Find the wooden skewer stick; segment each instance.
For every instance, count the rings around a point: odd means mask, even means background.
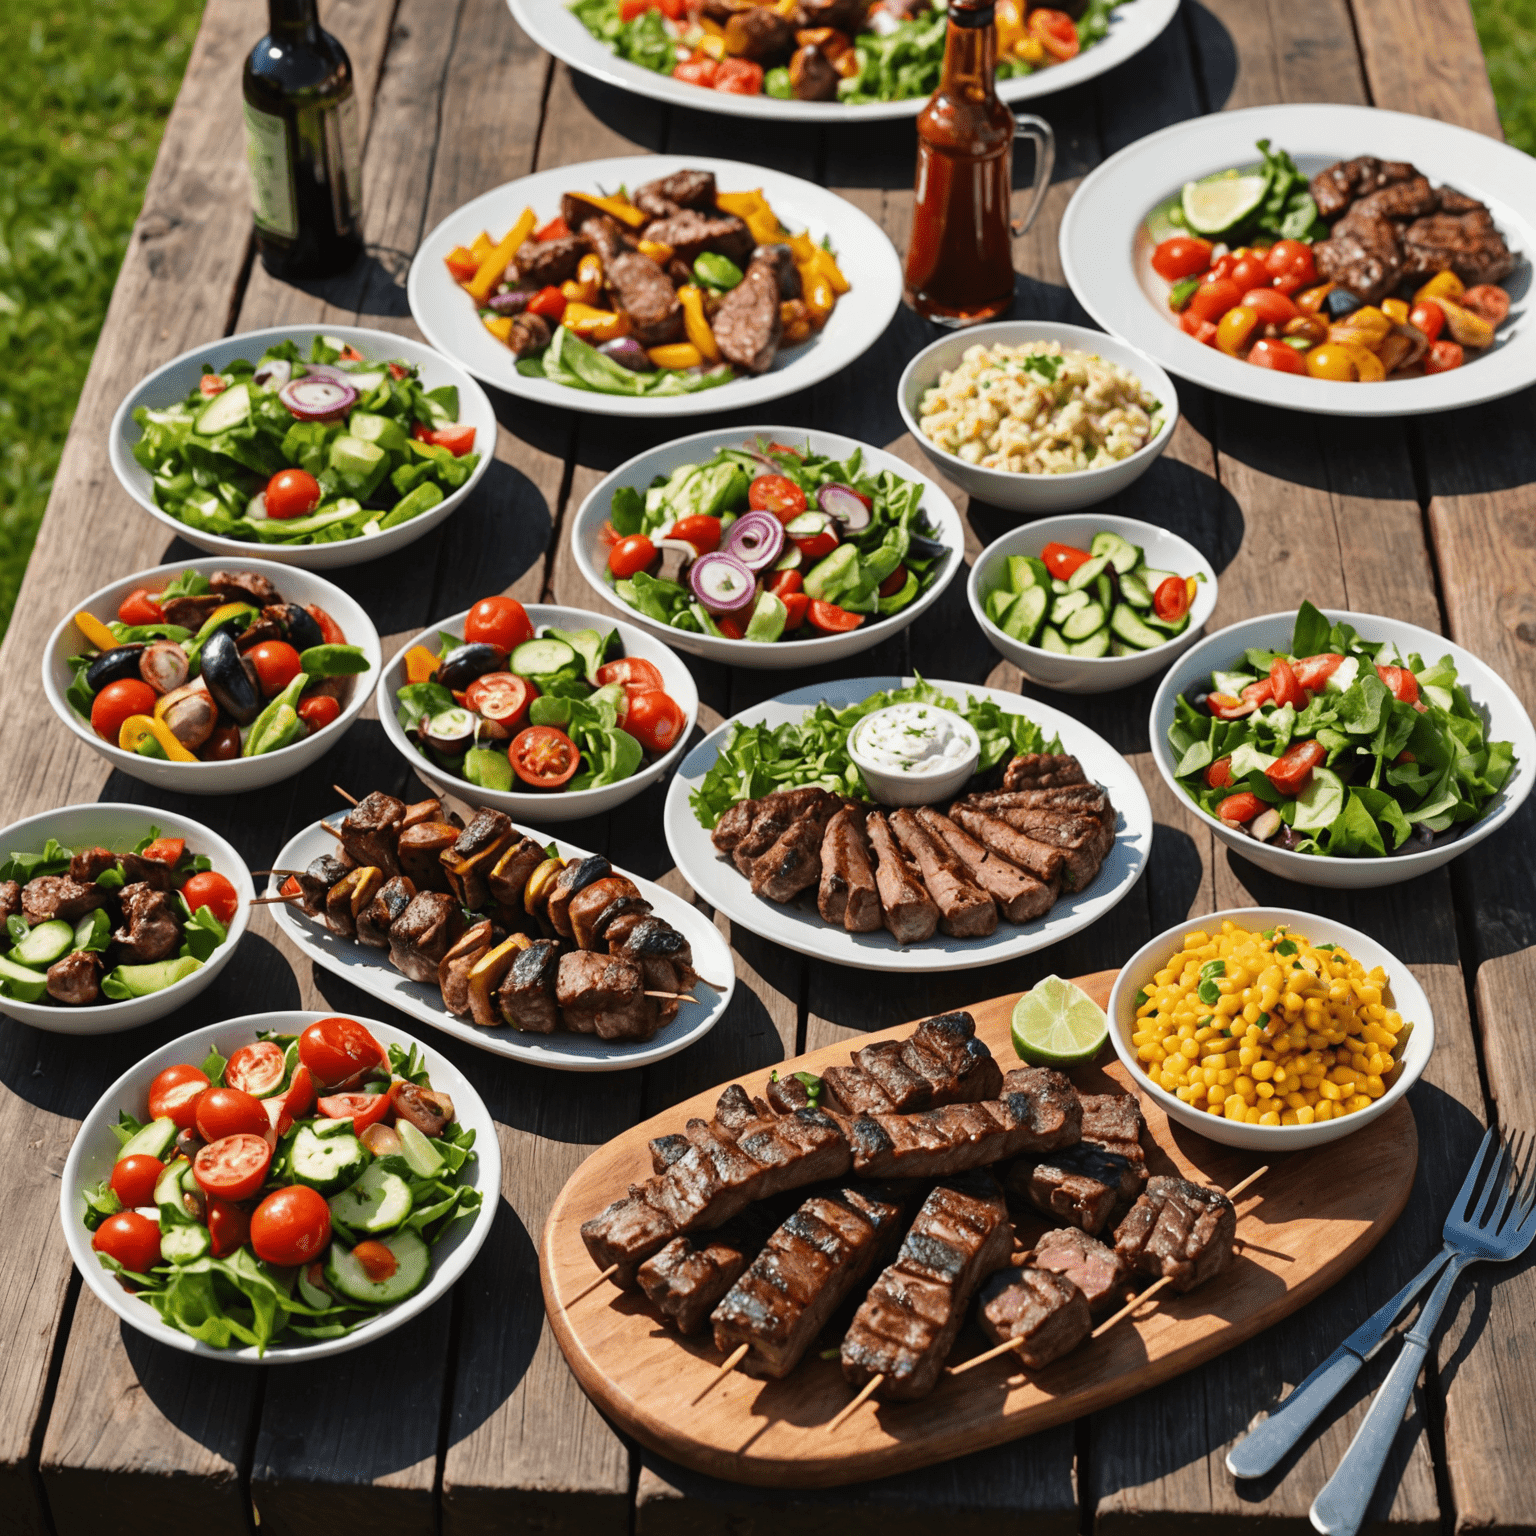
[[[358,800],[338,785],[333,785],[334,791],[349,803],[355,807],[359,804]]]
[[[646,990],[644,994],[649,997],[665,999],[673,999],[681,1001],[698,1002],[692,994],[658,990]]]
[[[1006,1353],[1019,1350],[1025,1342],[1024,1337],[1020,1336],[1006,1341],[958,1365],[947,1369],[946,1374],[957,1376],[983,1364]]]
[[[277,895],[254,898],[250,903],[252,905],[287,904],[304,899],[301,894],[297,893],[291,895]]]
[[[709,1392],[735,1370],[737,1366],[746,1355],[750,1347],[750,1343],[744,1342],[735,1349],[720,1366],[716,1373],[691,1402],[691,1406],[697,1405]]]
[[[271,869],[250,871],[252,877],[269,876],[297,877],[303,872],[287,869],[275,868]]]
[[[594,1291],[617,1272],[619,1265],[614,1263],[604,1270],[584,1288],[573,1296],[567,1299],[564,1305],[568,1308]]]
[[[319,826],[339,841],[342,841],[342,835],[338,828],[329,822],[322,819],[319,823]]]
[[[1092,1331],[1090,1338],[1095,1340],[1147,1300],[1171,1283],[1170,1277],[1165,1275],[1157,1280],[1144,1291],[1133,1298],[1122,1308]]]
[[[827,1433],[831,1434],[837,1430],[844,1421],[848,1419],[861,1404],[871,1397],[883,1382],[885,1373],[876,1373],[860,1391],[834,1418],[827,1426]]]
[[[1229,1201],[1234,1201],[1262,1176],[1269,1171],[1269,1165],[1263,1165],[1225,1192]]]

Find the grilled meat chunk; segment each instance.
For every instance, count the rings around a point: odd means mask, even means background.
[[[864,30],[870,8],[870,0],[797,0],[797,24],[802,29],[831,28],[851,35]]]
[[[69,878],[81,884],[94,883],[101,874],[118,866],[118,856],[109,849],[98,846],[80,850],[72,856],[68,871]]]
[[[125,885],[142,883],[157,891],[168,892],[175,888],[176,882],[174,865],[136,853],[128,852],[120,856],[119,861],[123,872]]]
[[[786,301],[802,298],[803,288],[802,280],[790,246],[780,243],[757,246],[753,259],[773,268],[777,279],[780,298]]]
[[[1113,808],[1106,793],[1095,784],[1080,784],[1046,788],[983,792],[967,795],[961,803],[994,813],[1003,810],[1057,809],[1080,815],[1113,816]]]
[[[950,807],[949,818],[981,842],[987,850],[1013,864],[1045,885],[1065,884],[1065,855],[1061,849],[1043,843],[1015,829],[996,816],[961,804]]]
[[[576,895],[591,885],[613,874],[612,866],[603,855],[589,855],[584,858],[567,863],[555,875],[548,888],[545,910],[548,919],[557,934],[567,939],[573,938],[573,931],[570,916],[570,904]]]
[[[624,925],[618,938],[608,944],[609,953],[638,965],[647,991],[687,994],[699,979],[691,964],[691,947],[685,937],[665,920],[647,913]],[[681,997],[652,998],[659,1027],[672,1021],[681,1006]]]
[[[1096,818],[1076,816],[1059,810],[1040,809],[1036,810],[1001,810],[990,814],[1036,843],[1060,849],[1062,854],[1061,876],[1064,889],[1071,891],[1084,889],[1096,876],[1105,855],[1113,844],[1113,832],[1106,834],[1102,821]]]
[[[560,956],[555,995],[567,1027],[577,1032],[597,1034],[600,1038],[639,1041],[650,1039],[659,1027],[653,1000],[645,996],[643,976],[638,966],[623,958],[576,951]]]
[[[1117,1209],[1126,1209],[1137,1199],[1146,1180],[1145,1169],[1126,1158],[1084,1141],[1040,1157],[1019,1159],[1008,1169],[1003,1182],[1008,1193],[1027,1199],[1039,1211],[1095,1235],[1103,1231]]]
[[[401,873],[397,855],[406,809],[404,802],[381,791],[368,793],[344,818],[339,827],[341,844],[354,863],[379,868],[390,878]]]
[[[442,858],[452,850],[463,830],[445,819],[420,821],[401,832],[397,847],[397,857],[400,873],[409,878],[418,890],[449,891],[449,879]]]
[[[487,881],[492,898],[508,907],[521,908],[525,889],[529,876],[547,858],[544,848],[532,838],[523,837],[506,848],[489,871]]]
[[[716,205],[716,181],[713,173],[701,170],[682,170],[641,185],[634,194],[635,204],[653,218],[665,218],[685,207],[703,211],[713,210]]]
[[[67,1006],[91,1006],[101,1001],[100,984],[104,971],[104,963],[100,954],[92,951],[77,950],[54,963],[46,971],[46,991],[51,998]]]
[[[519,284],[530,289],[560,284],[575,278],[581,257],[589,252],[589,244],[579,233],[544,241],[528,241],[518,251],[514,260]]]
[[[560,955],[558,943],[540,938],[517,955],[496,991],[496,1002],[499,1012],[507,1024],[523,1032],[546,1034],[554,1032],[560,1021],[556,992]]]
[[[766,66],[782,62],[794,47],[796,26],[789,19],[769,7],[760,6],[734,13],[724,26],[724,46],[727,54],[742,57]]]
[[[8,880],[0,883],[0,924],[11,916],[20,914],[22,902],[22,887],[18,881]]]
[[[890,825],[903,849],[916,866],[924,885],[940,912],[940,926],[945,933],[955,937],[987,936],[996,930],[998,918],[997,908],[991,897],[971,880],[962,861],[948,846],[933,834],[911,810],[902,808],[891,812]]]
[[[464,931],[465,923],[460,906],[452,897],[440,892],[425,891],[417,894],[389,930],[390,962],[412,981],[436,984],[439,963]]]
[[[749,1263],[757,1250],[731,1229],[693,1238],[682,1236],[674,1239],[638,1268],[637,1283],[651,1305],[684,1336],[700,1331],[716,1304]]]
[[[900,944],[930,939],[939,924],[939,909],[900,851],[885,815],[879,811],[868,814],[865,828],[877,859],[876,881],[885,925]]]
[[[1121,1300],[1128,1272],[1126,1264],[1112,1248],[1074,1226],[1047,1232],[1035,1244],[1032,1268],[1061,1274],[1073,1282],[1086,1298],[1092,1315],[1102,1316]]]
[[[1080,1095],[1082,1139],[1128,1158],[1145,1160],[1139,1140],[1144,1124],[1138,1101],[1133,1094]]]
[[[525,312],[513,318],[506,344],[516,358],[520,359],[540,352],[551,343],[553,334],[550,322],[542,315]]]
[[[707,251],[724,256],[740,265],[746,262],[754,246],[753,236],[743,221],[735,215],[705,214],[691,208],[684,208],[668,218],[656,220],[646,226],[645,236],[648,240],[671,247],[676,256],[691,267],[697,256]]]
[[[767,1096],[770,1107],[778,1114],[787,1115],[811,1106],[811,1089],[800,1072],[791,1072],[785,1075],[774,1073],[768,1085]],[[817,1092],[819,1100],[821,1090],[818,1086]]]
[[[788,70],[791,88],[795,99],[806,101],[835,101],[840,77],[836,68],[819,46],[809,43],[798,48],[789,61]]]
[[[818,882],[822,872],[821,849],[827,825],[838,803],[829,795],[827,800],[799,816],[752,865],[749,878],[754,894],[781,903],[792,901],[799,893]]]
[[[246,602],[259,609],[280,603],[281,597],[267,576],[251,571],[229,570],[216,570],[208,575],[209,586],[222,603]]]
[[[306,869],[295,877],[299,884],[302,911],[313,917],[323,913],[328,891],[345,876],[351,866],[343,860],[330,855],[323,855],[312,861]]]
[[[712,320],[715,339],[725,359],[749,374],[763,374],[772,367],[783,334],[778,269],[775,261],[754,259],[747,268],[743,281],[726,294]]]
[[[597,949],[595,930],[597,922],[614,902],[621,899],[638,900],[639,890],[626,876],[611,874],[588,884],[570,898],[566,911],[574,942],[578,948],[588,950]]]
[[[1007,1263],[1014,1236],[1001,1192],[989,1174],[977,1173],[941,1184],[927,1197],[894,1262],[880,1275],[861,1305],[843,1341],[841,1355],[844,1378],[858,1388],[876,1374],[883,1374],[882,1395],[895,1401],[921,1397],[932,1389],[966,1314],[970,1299],[983,1279]]]
[[[729,852],[738,869],[749,877],[753,866],[800,817],[811,815],[831,817],[840,803],[825,790],[815,785],[795,790],[776,792],[756,801],[744,802],[723,816],[711,839],[721,852]]]
[[[991,896],[1002,916],[1011,923],[1022,924],[1044,915],[1056,901],[1059,884],[1042,882],[988,849],[948,817],[929,807],[922,807],[916,813],[923,824],[959,858],[972,881]]]
[[[818,909],[824,921],[843,926],[848,932],[869,932],[878,930],[882,921],[873,863],[863,824],[863,812],[852,806],[844,806],[833,815],[827,824],[820,853],[822,870],[818,894]]]
[[[1456,209],[1447,208],[1446,188],[1440,191],[1442,211],[1418,218],[1403,232],[1404,277],[1416,282],[1443,270],[1452,270],[1468,287],[1483,283],[1498,283],[1511,274],[1517,262],[1486,207],[1472,199],[1458,197]]]
[[[1372,156],[1363,156],[1334,164],[1311,178],[1310,189],[1321,217],[1330,223],[1342,215],[1356,199],[1390,185],[1411,180],[1418,175],[1417,168],[1406,162],[1383,162]]]
[[[369,865],[350,869],[327,894],[325,904],[325,918],[327,926],[331,931],[345,937],[352,938],[357,936],[356,923],[359,916],[367,909],[384,885],[385,877],[382,871]]]
[[[151,963],[168,958],[179,949],[182,939],[182,925],[179,899],[167,892],[153,889],[143,882],[124,886],[118,893],[123,922],[111,935],[121,961],[128,963]]]
[[[30,928],[46,921],[61,919],[72,923],[107,904],[107,891],[94,883],[83,883],[63,874],[63,876],[36,876],[22,887],[20,900],[21,914]]]
[[[1346,289],[1365,304],[1376,304],[1396,287],[1403,273],[1405,259],[1400,230],[1391,220],[1364,210],[1351,209],[1334,227],[1330,237],[1314,245],[1314,258],[1320,275]]]
[[[995,1097],[1003,1087],[1003,1074],[986,1044],[975,1037],[975,1021],[968,1012],[957,1011],[922,1020],[908,1040],[902,1043],[902,1060],[906,1066],[929,1083],[933,1106],[969,1102]]]
[[[673,1134],[654,1138],[649,1142],[653,1171],[658,1174],[663,1173],[688,1152],[692,1145],[686,1136]]]
[[[638,251],[621,250],[605,260],[604,269],[607,286],[618,309],[630,318],[632,335],[645,347],[658,346],[677,340],[683,333],[684,325],[682,306],[676,289],[665,271],[650,257]]]
[[[1082,785],[1088,782],[1078,760],[1070,754],[1032,754],[1016,755],[1006,766],[1004,774],[1004,788],[1008,791],[1051,788],[1072,785]]]
[[[366,907],[358,913],[356,920],[356,933],[360,942],[378,948],[387,948],[389,943],[389,931],[394,921],[402,915],[417,892],[414,883],[406,876],[398,876],[386,882]]]
[[[1037,1371],[1072,1350],[1088,1336],[1093,1326],[1089,1302],[1071,1278],[1060,1273],[1026,1266],[1020,1269],[1007,1268],[992,1276],[981,1289],[978,1318],[984,1331],[994,1344],[1020,1339],[1026,1340],[1015,1353],[1027,1368]]]
[[[509,818],[501,811],[482,807],[459,835],[452,848],[441,855],[441,864],[447,876],[451,893],[469,910],[478,910],[491,899],[489,876],[503,853],[517,838]]]
[[[1174,1177],[1154,1176],[1116,1233],[1116,1253],[1130,1266],[1153,1277],[1168,1277],[1176,1291],[1185,1292],[1222,1271],[1232,1260],[1236,1216],[1233,1204],[1223,1193]]]
[[[438,966],[437,978],[445,1007],[458,1018],[471,1013],[469,981],[470,970],[491,950],[493,938],[493,924],[487,919],[471,925],[444,955]]]
[[[896,1112],[897,1106],[876,1080],[859,1066],[833,1066],[822,1074],[822,1100],[828,1107],[846,1115],[884,1114]]]
[[[933,1084],[927,1076],[914,1070],[905,1057],[909,1041],[891,1040],[866,1045],[853,1053],[854,1066],[879,1086],[892,1111],[900,1113],[915,1113],[931,1108],[934,1102]]]

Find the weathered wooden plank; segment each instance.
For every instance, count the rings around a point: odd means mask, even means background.
[[[1357,36],[1374,106],[1417,114],[1465,126],[1493,137],[1501,137],[1498,114],[1468,0],[1351,0]]]

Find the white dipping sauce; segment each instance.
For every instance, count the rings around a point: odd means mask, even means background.
[[[951,772],[974,755],[978,744],[967,723],[952,711],[926,704],[908,703],[886,707],[859,724],[854,743],[859,753],[878,768],[915,777],[938,776]]]

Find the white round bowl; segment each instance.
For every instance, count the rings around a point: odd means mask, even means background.
[[[44,693],[61,720],[114,768],[158,788],[199,795],[244,793],[288,779],[314,763],[336,744],[365,707],[384,662],[378,633],[362,606],[339,587],[303,569],[258,559],[203,556],[150,568],[110,584],[72,606],[53,631],[42,655]],[[218,569],[252,570],[268,577],[287,601],[321,606],[338,624],[350,642],[366,653],[370,670],[358,676],[351,700],[333,725],[277,752],[220,762],[177,763],[131,753],[102,739],[71,707],[65,695],[73,677],[67,658],[90,648],[75,625],[74,616],[84,610],[104,621],[116,620],[119,603],[138,587],[155,587],[190,569],[206,574]]]
[[[938,470],[983,503],[1032,516],[1071,511],[1103,501],[1121,491],[1138,479],[1167,447],[1178,419],[1178,398],[1171,378],[1151,357],[1115,337],[1096,330],[1053,322],[1003,321],[948,334],[918,353],[905,368],[898,385],[897,402],[908,432]],[[921,432],[918,420],[921,397],[947,371],[955,369],[971,346],[1016,345],[1036,341],[1057,341],[1065,348],[1090,352],[1127,369],[1151,389],[1161,405],[1160,426],[1150,441],[1127,459],[1109,462],[1102,467],[1062,474],[1022,474],[976,466],[935,444]]]
[[[660,638],[676,649],[735,667],[769,670],[797,669],[841,660],[877,645],[907,627],[935,603],[964,563],[964,531],[957,509],[940,486],[910,464],[881,449],[832,433],[780,425],[704,431],[640,453],[613,471],[590,492],[572,523],[571,542],[577,565],[590,586],[628,623]],[[791,445],[805,443],[812,451],[842,460],[858,449],[873,471],[887,470],[925,487],[922,506],[938,536],[952,551],[929,588],[901,612],[841,634],[816,635],[803,625],[810,638],[762,643],[729,640],[675,629],[650,619],[622,603],[607,580],[606,552],[598,541],[616,489],[627,485],[643,490],[658,475],[669,475],[679,466],[711,457],[718,448],[755,442],[760,437]]]
[[[51,837],[70,850],[100,845],[126,853],[156,826],[161,835],[184,838],[191,853],[207,855],[214,871],[231,880],[240,902],[226,939],[193,975],[145,997],[75,1008],[50,1002],[27,1003],[0,997],[0,1012],[24,1024],[53,1033],[80,1035],[120,1033],[157,1020],[178,1010],[205,990],[228,963],[248,927],[255,890],[246,862],[227,841],[200,823],[167,810],[140,805],[102,802],[62,807],[22,820],[0,832],[0,859],[14,852],[41,852]]]
[[[987,547],[972,567],[966,591],[971,610],[990,643],[1035,683],[1065,692],[1096,693],[1132,686],[1168,666],[1198,640],[1216,605],[1218,585],[1215,570],[1196,547],[1172,532],[1138,520],[1102,514],[1081,514],[1034,521],[1014,529]],[[1110,530],[1144,549],[1149,567],[1204,578],[1198,585],[1186,630],[1159,646],[1129,656],[1092,658],[1060,654],[1025,644],[1005,634],[985,613],[985,599],[1001,580],[1008,555],[1038,556],[1047,543],[1058,542],[1085,549],[1095,533]]]
[[[903,709],[911,706],[897,705],[876,711],[859,722],[850,733],[848,743],[849,756],[863,776],[876,802],[883,806],[904,807],[938,804],[955,796],[974,774],[980,757],[980,740],[971,724],[953,711],[945,711],[955,722],[953,729],[968,742],[968,754],[940,773],[917,776],[902,773],[878,765],[867,756],[858,739],[870,722],[888,714],[890,709]]]
[[[1293,1151],[1341,1139],[1371,1123],[1407,1094],[1426,1068],[1434,1046],[1434,1019],[1429,999],[1405,963],[1367,935],[1346,925],[1301,911],[1279,908],[1235,908],[1197,917],[1164,932],[1142,947],[1119,971],[1108,1002],[1109,1032],[1115,1051],[1131,1075],[1138,1092],[1149,1095],[1170,1118],[1215,1142],[1270,1154]],[[1380,965],[1390,981],[1383,998],[1413,1027],[1400,1065],[1386,1093],[1367,1108],[1340,1118],[1304,1126],[1263,1126],[1234,1122],[1191,1106],[1149,1079],[1130,1042],[1136,1011],[1134,998],[1173,954],[1182,949],[1184,935],[1196,931],[1217,934],[1224,919],[1256,932],[1285,924],[1315,944],[1331,942],[1342,947],[1368,970]]]
[[[1370,889],[1400,883],[1437,869],[1493,834],[1517,812],[1529,794],[1536,769],[1536,730],[1518,697],[1492,669],[1472,653],[1433,632],[1387,617],[1324,609],[1327,619],[1352,624],[1365,641],[1391,641],[1403,652],[1419,652],[1429,665],[1448,654],[1457,668],[1459,682],[1487,723],[1490,739],[1511,740],[1517,761],[1501,792],[1462,834],[1419,852],[1378,858],[1317,856],[1293,852],[1257,840],[1196,808],[1173,774],[1176,762],[1167,738],[1177,696],[1196,684],[1206,685],[1213,669],[1229,669],[1247,648],[1283,649],[1288,647],[1296,618],[1293,611],[1254,618],[1218,631],[1184,654],[1166,675],[1153,702],[1150,721],[1151,749],[1158,768],[1180,805],[1206,823],[1226,846],[1267,872],[1308,885],[1338,889]]]
[[[419,644],[437,653],[442,633],[462,636],[468,610],[431,626],[407,642],[384,669],[377,690],[378,713],[388,739],[413,770],[438,793],[455,797],[473,805],[500,810],[516,821],[561,822],[602,814],[623,804],[666,775],[680,759],[696,722],[699,702],[696,684],[684,663],[666,647],[635,626],[584,610],[553,605],[529,604],[526,611],[537,632],[549,625],[566,629],[594,628],[602,632],[617,629],[625,655],[649,660],[661,671],[666,691],[685,712],[685,725],[670,751],[621,782],[578,792],[499,791],[476,786],[441,769],[414,746],[397,720],[396,691],[405,684],[405,654]]]
[[[432,1249],[432,1273],[422,1290],[339,1339],[277,1342],[261,1355],[252,1347],[218,1349],[164,1323],[155,1310],[129,1293],[101,1264],[82,1220],[85,1189],[108,1177],[120,1146],[110,1130],[120,1111],[143,1117],[150,1083],[162,1069],[184,1062],[201,1063],[215,1046],[227,1057],[263,1030],[299,1034],[309,1024],[330,1015],[321,1012],[283,1011],[246,1016],[207,1026],[164,1045],[127,1071],[111,1086],[83,1120],[66,1161],[60,1190],[60,1217],[71,1256],[87,1287],[128,1325],[158,1343],[189,1354],[242,1365],[275,1365],[318,1360],[370,1345],[430,1307],[450,1289],[481,1249],[495,1216],[501,1189],[500,1153],[494,1119],[469,1080],[435,1048],[389,1024],[366,1018],[358,1019],[383,1046],[418,1047],[435,1088],[451,1095],[459,1125],[475,1132],[474,1151],[462,1170],[463,1182],[481,1191],[485,1202],[472,1220],[459,1220]]]
[[[467,372],[423,343],[394,333],[343,325],[294,324],[241,333],[193,349],[173,359],[142,380],[117,408],[109,432],[109,459],[120,482],[129,495],[173,533],[202,550],[245,560],[260,558],[310,570],[343,568],[379,558],[414,542],[450,516],[473,492],[495,455],[498,425],[487,395]],[[181,400],[196,387],[205,363],[218,371],[240,357],[255,362],[270,343],[292,338],[304,353],[316,335],[335,336],[351,344],[369,360],[401,359],[419,366],[422,385],[428,390],[452,384],[459,392],[459,421],[476,428],[475,449],[481,458],[466,483],[429,510],[381,533],[310,545],[271,545],[201,532],[159,508],[152,498],[152,479],[133,456],[132,447],[142,434],[132,415],[137,407],[163,408]]]

